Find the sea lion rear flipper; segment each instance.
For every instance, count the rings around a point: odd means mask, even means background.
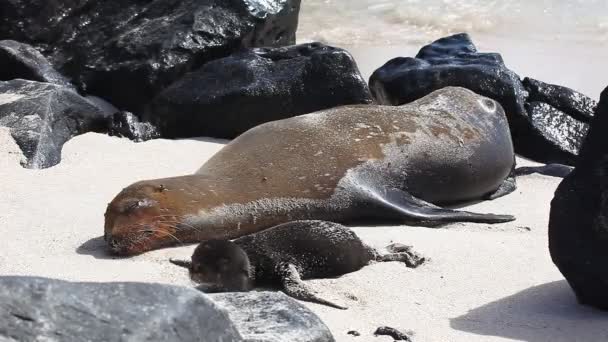
[[[286,294],[298,300],[307,301],[324,305],[339,309],[346,310],[347,308],[333,303],[317,296],[313,292],[307,285],[303,283],[297,270],[293,264],[284,264],[279,266],[279,273],[282,282],[283,290]]]
[[[414,221],[418,223],[440,223],[463,222],[490,223],[500,223],[514,221],[515,217],[508,215],[484,214],[442,208],[415,197],[407,192],[393,188],[385,188],[382,194],[376,196],[377,202],[381,207],[390,210],[390,214],[409,221]]]
[[[414,251],[412,246],[409,246],[398,243],[395,243],[387,246],[387,250],[391,253],[387,254],[383,254],[377,253],[376,261],[383,262],[397,261],[405,263],[407,267],[411,268],[415,268],[421,265],[426,262],[426,258],[418,253]]]
[[[562,164],[552,163],[541,166],[520,167],[515,170],[515,175],[518,176],[531,175],[529,174],[537,173],[543,175],[563,178],[567,176],[574,168],[574,167]]]

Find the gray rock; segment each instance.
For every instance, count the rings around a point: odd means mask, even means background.
[[[73,87],[68,79],[55,70],[48,60],[38,51],[29,45],[10,40],[2,40],[0,43],[0,81],[6,81],[16,79],[23,79],[35,81],[51,83],[68,87]]]
[[[161,0],[150,1],[130,0],[32,0],[24,1],[0,0],[0,39],[11,39],[32,44],[41,49],[59,71],[68,76],[86,93],[103,97],[121,109],[136,112],[164,87],[176,80],[185,73],[211,60],[225,56],[244,47],[267,46],[280,46],[294,43],[300,4],[300,0]]]
[[[5,126],[10,128],[12,136],[23,152],[27,160],[26,168],[46,168],[60,163],[62,145],[76,135],[91,131],[105,131],[108,112],[99,108],[89,101],[82,97],[71,88],[59,85],[18,79],[0,83],[0,126]]]
[[[235,342],[243,340],[225,311],[206,296],[198,291],[188,288],[156,284],[130,283],[77,283],[33,277],[0,277],[0,340],[5,341],[184,341]]]
[[[159,127],[164,137],[180,137],[207,136],[219,138],[233,138],[259,124],[347,104],[368,104],[372,102],[371,94],[351,55],[344,50],[316,43],[277,48],[262,48],[246,50],[208,63],[201,68],[188,74],[165,90],[152,103],[143,119]]]
[[[245,340],[249,342],[333,342],[334,338],[325,324],[311,311],[295,300],[279,292],[240,292],[236,293],[221,293],[208,295],[217,303],[227,309],[230,317]]]

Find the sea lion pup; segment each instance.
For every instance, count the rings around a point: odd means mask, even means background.
[[[341,223],[375,220],[435,225],[458,221],[492,223],[511,221],[514,217],[507,215],[481,214],[442,208],[436,205],[491,198],[508,193],[514,186],[504,186],[514,166],[515,158],[508,124],[502,107],[496,102],[465,89],[452,87],[439,90],[410,104],[399,106],[358,105],[338,107],[314,113],[266,123],[252,128],[229,143],[213,156],[193,175],[137,182],[124,189],[109,203],[105,216],[105,239],[114,254],[131,255],[171,245],[217,239],[233,239],[290,221],[311,219],[332,221]]]
[[[392,253],[383,255],[371,247],[363,243],[353,231],[342,225],[331,222],[310,220],[289,222],[260,232],[238,238],[233,241],[225,240],[213,240],[202,242],[194,251],[191,261],[169,260],[174,264],[188,268],[191,279],[204,285],[201,289],[206,292],[222,292],[247,291],[257,286],[280,284],[286,294],[300,300],[318,303],[341,309],[347,308],[318,297],[302,280],[306,279],[335,277],[358,270],[374,261],[400,261],[413,268],[422,264],[426,260],[412,251],[410,247],[396,243],[388,247]]]

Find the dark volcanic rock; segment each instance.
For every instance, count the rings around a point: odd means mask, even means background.
[[[0,277],[0,340],[15,341],[192,341],[239,341],[243,340],[225,312],[206,296],[195,290],[187,288],[156,284],[128,283],[75,283],[41,278],[25,277]]]
[[[122,111],[113,114],[108,120],[108,135],[128,138],[137,142],[141,142],[160,137],[160,134],[156,128],[152,124],[145,122],[140,122],[136,116],[130,112]]]
[[[377,328],[377,329],[374,333],[375,336],[388,336],[392,337],[395,341],[405,341],[412,342],[410,335],[412,335],[410,332],[406,333],[400,331],[394,328],[389,327],[385,326],[384,326]]]
[[[458,86],[467,88],[479,94],[493,99],[501,103],[506,112],[521,116],[525,115],[524,100],[527,94],[517,74],[507,69],[499,53],[479,53],[468,34],[459,34],[440,39],[422,48],[415,58],[405,57],[396,58],[388,62],[373,73],[370,79],[370,90],[380,104],[398,105],[411,102],[425,96],[434,91],[449,86]]]
[[[528,113],[532,131],[543,138],[552,148],[545,151],[550,154],[543,156],[537,155],[536,159],[544,161],[553,161],[557,160],[570,165],[574,164],[582,143],[588,131],[588,124],[582,121],[576,119],[544,102],[528,102],[525,107]]]
[[[160,0],[152,1],[130,0],[40,0],[22,1],[0,0],[0,39],[12,39],[33,44],[41,48],[59,70],[73,79],[85,92],[103,97],[122,109],[136,111],[159,91],[185,73],[207,61],[226,56],[240,48],[259,46],[279,46],[294,43],[300,0]]]
[[[29,45],[10,40],[2,40],[0,43],[0,81],[7,81],[15,79],[23,79],[42,82],[52,83],[69,87],[72,87],[68,79],[58,73],[44,56],[34,48]]]
[[[549,248],[553,261],[568,281],[581,303],[608,310],[608,222],[608,138],[605,133],[608,129],[608,87],[602,95],[588,135],[583,144],[575,169],[559,185],[552,200],[549,224]]]
[[[241,292],[237,293],[231,293],[211,294],[210,297],[217,303],[227,309],[230,317],[243,337],[245,341],[256,342],[281,342],[285,341],[296,342],[333,342],[334,338],[327,327],[314,313],[298,302],[282,293],[272,292]]]
[[[222,138],[233,138],[247,130],[262,123],[347,104],[365,104],[373,102],[368,88],[350,54],[344,50],[316,43],[279,48],[262,48],[246,50],[225,58],[207,63],[201,68],[187,75],[164,91],[155,99],[144,117],[161,129],[163,136],[177,137],[208,136]]]
[[[370,88],[376,100],[382,104],[397,105],[413,101],[445,86],[461,86],[498,101],[504,108],[508,118],[516,152],[532,159],[547,163],[558,163],[573,164],[582,140],[586,133],[587,127],[585,121],[591,117],[594,104],[592,100],[581,94],[564,87],[546,84],[529,78],[523,84],[518,75],[506,67],[499,53],[479,53],[467,34],[458,34],[440,39],[422,48],[415,58],[395,58],[374,72],[370,79]]]
[[[587,96],[565,87],[549,84],[529,78],[525,78],[523,83],[529,94],[525,107],[531,123],[532,130],[541,136],[553,146],[542,161],[562,161],[573,166],[583,141],[587,133],[589,124],[592,119],[597,103]]]
[[[523,84],[529,94],[528,102],[540,102],[548,104],[557,110],[566,113],[573,118],[584,123],[590,123],[592,119],[597,106],[597,102],[583,94],[562,86],[549,84],[530,78],[524,78]]]
[[[29,81],[19,79],[6,82],[0,82],[0,126],[6,126],[10,128],[11,134],[28,160],[26,167],[35,168],[43,168],[52,166],[60,162],[61,154],[61,149],[64,143],[76,135],[91,131],[104,131],[106,126],[106,118],[109,114],[81,96],[71,89],[59,85]]]

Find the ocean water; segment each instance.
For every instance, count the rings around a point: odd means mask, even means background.
[[[339,42],[346,44],[376,44],[381,42],[388,44],[419,43],[436,36],[465,31],[474,34],[486,34],[520,39],[607,43],[608,39],[608,0],[505,0],[501,1],[483,0],[303,0],[300,27],[300,34],[304,40],[315,40]]]
[[[298,42],[319,41],[346,48],[355,56],[362,72],[366,77],[390,58],[398,56],[413,56],[421,46],[441,37],[454,33],[469,32],[480,50],[502,53],[508,66],[522,75],[569,86],[596,98],[608,82],[608,0],[378,0],[302,0]]]

